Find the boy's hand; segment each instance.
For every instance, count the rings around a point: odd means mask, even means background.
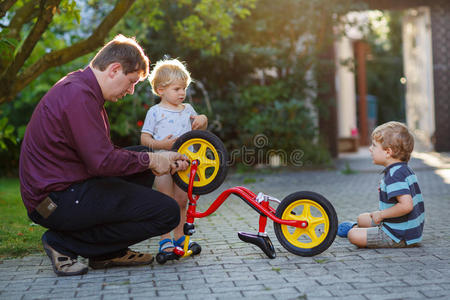
[[[160,145],[161,145],[160,149],[169,150],[171,150],[173,145],[175,142],[177,138],[170,134],[163,139],[159,141]]]
[[[192,121],[192,130],[196,130],[199,129],[204,130],[207,128],[208,120],[206,116],[204,115],[198,115],[196,116],[192,116],[190,117]]]
[[[382,215],[382,211],[375,211],[371,213],[370,214],[370,215],[374,223],[377,224],[377,225],[381,223],[383,219]]]

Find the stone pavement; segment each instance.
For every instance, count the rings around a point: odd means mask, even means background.
[[[270,220],[267,229],[277,252],[277,259],[268,259],[256,246],[239,241],[237,231],[256,232],[258,225],[258,214],[237,197],[232,196],[212,216],[196,220],[196,230],[193,239],[202,245],[202,253],[198,256],[160,265],[156,263],[150,266],[101,270],[90,270],[87,275],[71,277],[57,277],[53,272],[48,258],[42,254],[17,259],[0,261],[0,299],[235,299],[420,299],[435,298],[450,299],[450,227],[448,223],[450,210],[450,158],[431,153],[416,153],[410,164],[416,171],[424,195],[426,211],[426,221],[423,241],[420,247],[401,249],[358,249],[345,239],[338,237],[328,250],[314,257],[302,257],[291,254],[278,243]],[[342,156],[336,163],[338,170],[294,171],[290,170],[265,174],[232,174],[218,191],[201,197],[199,201],[199,211],[204,211],[220,192],[230,186],[243,185],[255,192],[261,191],[281,199],[294,191],[309,190],[321,193],[333,203],[340,221],[355,219],[359,213],[377,209],[377,185],[382,167],[372,166],[366,149],[358,154]],[[158,237],[137,245],[135,249],[156,253]]]

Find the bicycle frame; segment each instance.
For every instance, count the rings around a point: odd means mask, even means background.
[[[239,197],[247,203],[251,207],[260,214],[258,236],[267,236],[265,230],[268,218],[277,223],[290,226],[302,228],[307,228],[309,223],[305,220],[285,220],[278,218],[275,214],[276,210],[270,206],[268,197],[263,197],[263,199],[258,199],[257,195],[245,187],[239,186],[227,189],[221,193],[205,212],[197,212],[196,209],[199,195],[193,195],[193,189],[194,181],[198,166],[198,161],[191,161],[190,178],[189,176],[188,196],[189,200],[185,228],[186,239],[184,245],[184,256],[189,256],[192,252],[188,250],[189,240],[189,236],[195,232],[193,223],[194,223],[195,218],[202,218],[208,216],[216,211],[230,195],[235,195]]]

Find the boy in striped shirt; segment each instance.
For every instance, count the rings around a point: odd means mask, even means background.
[[[374,164],[385,166],[379,189],[379,210],[369,213],[363,213],[358,216],[357,223],[345,222],[339,225],[338,235],[343,237],[348,236],[349,241],[359,247],[378,248],[387,248],[406,247],[421,242],[424,223],[424,203],[415,173],[407,164],[414,147],[414,138],[405,125],[398,122],[389,122],[376,127],[372,134],[372,144],[370,148],[371,155]]]

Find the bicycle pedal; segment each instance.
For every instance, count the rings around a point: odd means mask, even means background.
[[[238,232],[238,237],[243,241],[249,243],[251,243],[259,247],[268,257],[272,259],[276,258],[276,255],[274,247],[269,237],[267,236],[262,236],[257,234],[241,232]]]

